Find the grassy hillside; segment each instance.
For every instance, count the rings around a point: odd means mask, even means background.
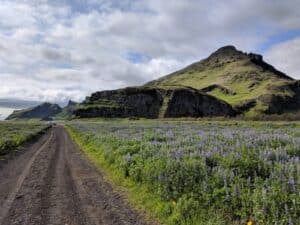
[[[19,110],[14,111],[7,119],[8,120],[27,119],[48,119],[56,115],[62,111],[61,107],[59,105],[55,104],[48,103],[44,103],[35,107],[27,109]]]
[[[63,108],[61,108],[58,104],[44,103],[41,104],[35,107],[21,110],[17,110],[12,113],[6,120],[26,120],[30,119],[41,120],[53,120],[51,119],[60,120],[73,118],[72,117],[74,109],[75,111],[78,107],[78,103],[71,101],[69,101],[68,105]]]
[[[73,115],[73,113],[79,106],[79,104],[75,102],[71,101],[69,101],[69,103],[63,108],[62,108],[61,112],[57,114],[54,117],[53,115],[53,119],[58,120],[60,120],[71,119]]]
[[[152,86],[168,89],[177,86],[187,86],[199,89],[204,89],[206,93],[210,94],[227,102],[234,106],[238,106],[254,99],[255,105],[251,110],[247,110],[249,115],[252,112],[266,111],[270,103],[264,97],[267,95],[281,96],[284,98],[294,97],[297,93],[291,87],[295,82],[294,80],[263,61],[262,56],[250,53],[249,54],[236,50],[232,45],[221,48],[205,59],[176,72],[146,84],[146,86]]]

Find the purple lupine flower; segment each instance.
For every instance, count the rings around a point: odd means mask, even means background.
[[[230,196],[228,191],[226,191],[226,196],[225,200],[226,202],[230,202]]]
[[[294,225],[294,224],[291,217],[289,217],[288,221],[288,225]]]
[[[234,197],[238,197],[239,193],[239,190],[237,186],[235,184],[234,192],[233,190],[233,195]]]
[[[284,206],[286,216],[287,214],[288,216],[289,212],[288,207],[286,203]]]
[[[289,182],[290,191],[294,193],[296,191],[295,186],[295,181],[293,176],[290,176],[289,180],[288,184]]]
[[[225,174],[223,178],[224,186],[226,189],[227,187],[227,180]]]
[[[250,175],[247,179],[247,185],[250,186],[251,184],[251,179]]]

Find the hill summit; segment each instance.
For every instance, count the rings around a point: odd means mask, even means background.
[[[300,100],[299,102],[300,89],[299,82],[290,77],[284,73],[279,71],[263,60],[263,56],[255,53],[246,53],[238,50],[233,46],[228,45],[219,49],[206,58],[198,62],[192,64],[180,70],[156,80],[150,82],[145,85],[147,87],[158,87],[166,89],[183,86],[187,87],[191,87],[204,92],[217,98],[225,101],[243,113],[249,116],[262,113],[266,114],[281,113],[293,111],[298,111],[300,108]]]

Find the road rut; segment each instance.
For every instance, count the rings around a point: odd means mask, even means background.
[[[7,225],[78,225],[150,225],[151,223],[145,220],[143,216],[130,208],[120,195],[114,191],[110,185],[104,180],[100,172],[92,165],[88,161],[83,154],[73,142],[63,126],[56,126],[20,155],[0,167],[0,225]]]

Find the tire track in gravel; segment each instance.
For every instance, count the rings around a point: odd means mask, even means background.
[[[63,134],[61,129],[56,132],[57,138],[55,149],[55,153],[53,156],[44,181],[44,186],[42,194],[42,198],[41,207],[42,211],[41,213],[43,218],[42,220],[43,224],[51,224],[55,225],[66,224],[70,225],[75,224],[82,225],[86,224],[90,224],[82,211],[80,199],[78,197],[77,191],[76,189],[70,173],[70,169],[66,163],[66,159],[65,150],[67,147],[63,138]]]
[[[30,161],[34,161],[26,166],[30,168],[15,197],[6,215],[3,220],[2,225],[21,224],[34,224],[41,224],[42,219],[41,214],[37,213],[41,210],[41,203],[42,189],[44,182],[44,178],[46,175],[47,168],[49,167],[50,160],[53,153],[54,148],[52,147],[55,142],[55,135],[52,135],[42,148],[38,149],[35,155]]]
[[[85,209],[94,225],[139,225],[154,224],[152,223],[146,222],[142,216],[134,211],[126,204],[118,193],[114,192],[110,184],[105,181],[101,173],[92,165],[89,162],[83,154],[78,148],[78,147],[71,139],[69,135],[65,131],[64,137],[68,146],[66,150],[70,156],[69,161],[73,177],[76,177],[75,181]]]
[[[15,181],[10,191],[7,196],[4,196],[5,198],[0,205],[0,223],[1,225],[4,218],[10,209],[13,202],[16,198],[20,198],[21,197],[16,195],[19,191],[24,181],[28,175],[34,161],[41,152],[47,145],[51,140],[53,136],[53,135],[52,131],[49,139],[44,142],[41,146],[33,146],[33,148],[38,148],[38,149],[30,159],[25,167],[22,171],[22,172]],[[13,168],[8,168],[9,171]],[[8,174],[9,177],[12,174]],[[0,185],[4,185],[2,184],[0,183]]]

